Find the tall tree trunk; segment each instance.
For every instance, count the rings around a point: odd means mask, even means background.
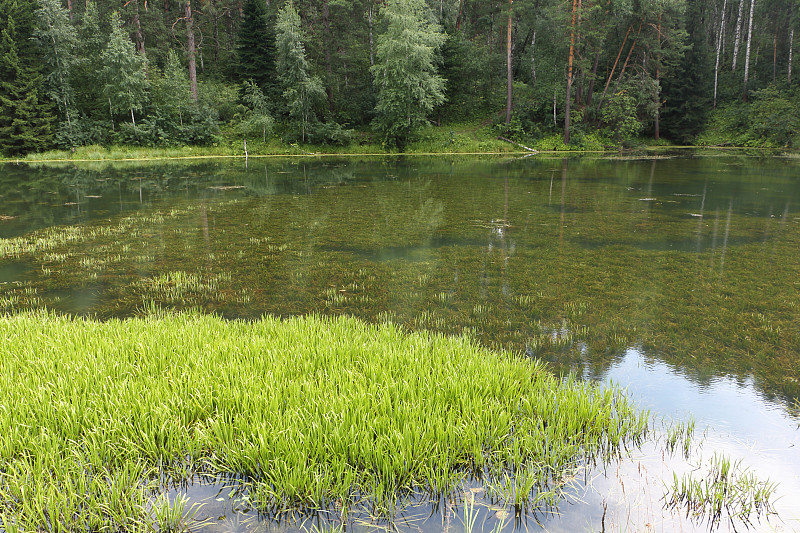
[[[218,70],[221,47],[219,39],[219,17],[215,0],[210,0],[210,4],[212,16],[212,22],[214,46],[214,66],[215,70]]]
[[[725,25],[725,16],[727,5],[727,0],[724,0],[721,17],[719,33],[717,37],[716,54],[714,77],[713,103],[713,107],[715,110],[717,102],[718,82],[719,67],[721,51]]]
[[[509,0],[509,12],[507,30],[507,95],[506,118],[506,125],[509,125],[511,120],[511,115],[513,91],[512,53],[512,22],[513,14],[512,10],[513,6],[513,0]]]
[[[789,42],[788,66],[787,77],[787,81],[790,86],[791,84],[792,70],[793,50],[793,46],[794,28],[790,29]]]
[[[330,25],[329,0],[323,0],[322,7],[322,13],[324,33],[325,37],[323,43],[326,71],[327,75],[326,86],[326,92],[328,100],[328,109],[332,114],[334,110],[334,101],[332,87],[333,80],[331,54],[331,49],[333,41]]]
[[[575,97],[576,105],[581,106],[583,99],[584,91],[585,73],[580,64],[576,64],[573,80],[577,80],[577,85],[575,89]],[[582,11],[582,0],[578,0],[577,11],[575,46],[576,46],[575,53],[576,56],[575,61],[582,57],[581,37]]]
[[[197,102],[198,96],[196,62],[196,56],[195,35],[193,29],[193,19],[191,7],[191,0],[186,0],[184,6],[184,13],[186,21],[187,41],[188,69],[191,88],[191,94],[193,102]]]
[[[744,70],[743,95],[743,101],[747,102],[747,87],[749,79],[749,66],[752,38],[753,18],[754,16],[755,0],[751,0],[749,20],[748,23],[748,31]]]
[[[570,140],[570,119],[571,97],[571,91],[573,80],[573,69],[575,38],[576,20],[577,8],[577,0],[573,0],[571,26],[569,54],[568,57],[568,67],[565,106],[564,135],[564,144],[569,144]]]
[[[459,5],[456,23],[456,32],[459,32],[460,30],[462,19],[464,0],[460,0]]]
[[[536,81],[536,76],[535,53],[536,31],[534,29],[531,42],[531,85],[533,86]]]
[[[740,0],[739,3],[738,13],[735,31],[734,49],[733,53],[732,66],[732,71],[736,70],[738,56],[741,40],[741,33],[743,14],[743,8],[746,0]]]
[[[773,74],[772,78],[773,84],[776,80],[777,68],[777,37],[778,32],[777,27],[774,34],[773,51]]]
[[[67,6],[69,17],[70,22],[74,21],[73,20],[73,9],[72,2],[71,0],[67,0]]]
[[[373,18],[374,6],[370,5],[368,12],[369,41],[370,66],[374,66],[374,50],[373,27]]]
[[[132,19],[134,26],[135,30],[135,34],[136,48],[138,52],[143,55],[146,55],[145,50],[145,42],[144,35],[142,29],[139,12],[139,4],[138,0],[134,0],[134,14]]]
[[[595,56],[592,69],[588,87],[587,90],[586,105],[587,107],[591,106],[593,95],[594,85],[596,80],[596,76],[597,70],[599,64],[600,52],[596,52]]]
[[[658,33],[657,37],[658,41],[659,58],[656,62],[656,69],[655,73],[656,83],[656,96],[654,122],[654,138],[657,142],[660,138],[660,108],[661,104],[660,91],[660,69],[661,51],[662,37],[661,30],[662,26],[661,25],[662,13],[659,13],[658,24]]]

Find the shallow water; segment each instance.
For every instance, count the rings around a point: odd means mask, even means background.
[[[663,417],[697,420],[696,451],[690,459],[662,455],[658,448],[634,451],[632,459],[576,477],[575,497],[552,514],[519,517],[516,528],[554,531],[601,530],[703,531],[709,527],[663,508],[664,483],[721,450],[762,477],[779,483],[778,516],[756,530],[800,530],[800,424],[793,404],[800,390],[800,163],[790,160],[707,155],[700,157],[613,159],[380,158],[363,160],[278,160],[191,164],[182,163],[0,167],[0,265],[0,311],[44,307],[107,317],[143,314],[152,300],[165,307],[199,307],[234,318],[311,313],[351,314],[370,321],[392,321],[410,328],[472,335],[483,343],[546,359],[554,370],[625,386],[640,405]],[[197,483],[188,492],[219,528],[312,529],[316,518],[277,521],[249,513],[214,487]],[[433,508],[426,502],[408,508],[405,530],[463,530],[463,496]],[[513,517],[476,491],[477,524],[489,531],[505,518],[513,528]],[[376,525],[364,515],[348,523],[356,531],[361,521]]]

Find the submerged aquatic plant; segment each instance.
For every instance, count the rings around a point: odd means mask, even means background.
[[[695,477],[694,473],[687,473],[680,477],[674,473],[673,482],[664,498],[669,507],[686,509],[687,515],[698,521],[707,521],[711,529],[716,529],[725,516],[733,526],[737,520],[750,525],[754,516],[769,515],[772,511],[772,501],[776,488],[775,484],[766,480],[760,480],[746,468],[741,468],[741,461],[732,461],[726,456],[715,453],[708,463],[704,476]]]

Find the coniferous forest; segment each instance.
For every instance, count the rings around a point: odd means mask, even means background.
[[[797,0],[85,0],[0,0],[0,152],[7,156],[92,145],[179,146],[242,142],[345,145],[371,143],[402,151],[427,124],[455,127],[490,127],[495,134],[524,144],[544,139],[575,148],[642,142],[752,146],[795,147],[800,143],[800,91],[793,70],[793,50],[800,6]]]

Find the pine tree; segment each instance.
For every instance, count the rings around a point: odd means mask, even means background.
[[[237,77],[241,80],[253,80],[264,93],[271,99],[277,99],[280,93],[277,81],[275,38],[275,33],[264,2],[257,0],[246,0],[243,6],[241,23],[237,36],[236,52],[238,60]]]
[[[378,95],[374,125],[383,137],[384,142],[403,150],[415,129],[427,123],[427,116],[434,107],[443,103],[445,79],[438,75],[434,62],[437,52],[445,41],[445,35],[430,20],[424,0],[389,0],[381,12],[387,24],[387,30],[377,37],[376,63],[371,70]]]
[[[41,63],[41,59],[32,43],[33,31],[35,27],[32,4],[23,0],[0,0],[0,150],[7,155],[18,155],[44,149],[50,145],[53,119],[52,105],[41,95],[42,77],[37,68]]]
[[[309,127],[317,121],[315,109],[326,96],[323,84],[319,77],[310,74],[310,66],[306,58],[304,43],[307,37],[303,31],[299,15],[290,0],[279,10],[276,28],[277,67],[285,102],[287,106],[290,121],[299,127],[301,139],[305,142]]]

